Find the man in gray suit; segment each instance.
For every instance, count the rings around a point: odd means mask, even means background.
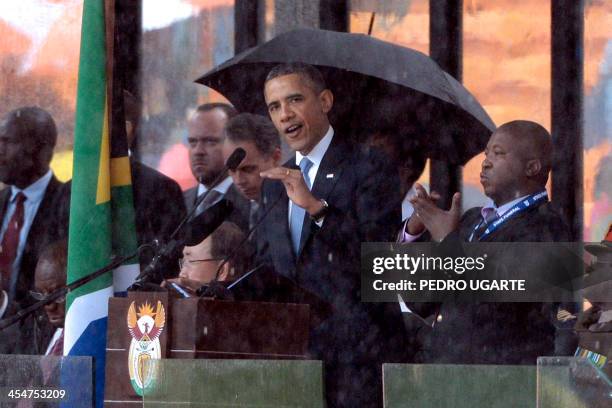
[[[185,202],[188,213],[192,210],[198,197],[212,189],[208,196],[196,211],[196,215],[203,212],[206,208],[222,199],[226,199],[233,205],[234,209],[228,220],[236,224],[244,231],[248,230],[248,220],[250,206],[247,200],[242,197],[233,185],[231,177],[226,174],[216,186],[211,184],[222,174],[224,166],[222,148],[224,136],[224,129],[229,119],[237,114],[232,106],[221,103],[208,103],[199,106],[194,114],[190,119],[188,125],[188,146],[191,170],[198,182],[197,186],[188,190],[184,194]]]

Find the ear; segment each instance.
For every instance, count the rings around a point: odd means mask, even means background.
[[[324,89],[319,95],[319,99],[324,113],[329,113],[333,105],[333,103],[334,99],[333,94],[329,89]]]
[[[218,280],[221,281],[225,281],[233,278],[230,273],[233,267],[232,268],[231,262],[226,262],[223,266],[219,274],[219,276]]]
[[[541,171],[542,169],[542,165],[539,159],[532,159],[527,161],[525,168],[525,172],[526,176],[530,177],[534,177],[538,175]]]
[[[278,147],[274,149],[274,150],[271,157],[275,167],[276,167],[279,165],[281,158],[282,153],[280,147]]]

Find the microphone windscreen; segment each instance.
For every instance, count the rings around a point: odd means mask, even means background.
[[[233,204],[224,198],[215,204],[209,207],[201,214],[193,218],[185,227],[184,243],[188,246],[193,246],[198,244],[208,237],[211,234],[229,217],[233,209]]]
[[[240,148],[236,148],[232,154],[230,155],[225,164],[228,169],[233,171],[237,170],[236,169],[244,159],[246,155],[246,151],[244,149]]]

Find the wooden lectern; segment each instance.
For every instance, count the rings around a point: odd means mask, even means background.
[[[306,304],[225,301],[197,298],[177,299],[169,297],[167,292],[130,292],[126,298],[110,298],[109,306],[106,358],[105,407],[132,406],[143,403],[138,391],[140,377],[144,377],[138,368],[142,359],[157,358],[275,359],[306,359],[310,319],[310,307]]]

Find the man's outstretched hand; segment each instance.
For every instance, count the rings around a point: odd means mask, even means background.
[[[416,235],[420,234],[424,228],[428,230],[434,240],[438,242],[442,240],[457,227],[460,218],[461,198],[460,192],[453,195],[451,207],[447,212],[437,207],[434,202],[440,196],[434,193],[428,195],[424,188],[420,184],[416,184],[417,195],[410,200],[414,208],[414,212],[407,225],[408,234]]]

